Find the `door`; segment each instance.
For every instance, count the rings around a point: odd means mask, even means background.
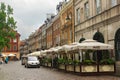
[[[115,50],[116,60],[119,61],[120,61],[120,28],[119,28],[116,33],[115,36]]]

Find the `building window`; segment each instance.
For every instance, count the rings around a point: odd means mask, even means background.
[[[17,46],[15,45],[14,47],[14,51],[16,51],[17,50]]]
[[[79,7],[76,11],[77,19],[77,24],[81,23],[80,22],[80,9]]]
[[[15,39],[12,41],[16,43],[17,41],[17,39]]]
[[[7,51],[11,51],[11,44],[8,49],[7,47]]]
[[[85,4],[85,18],[88,19],[89,17],[89,5],[87,1]]]
[[[10,37],[10,42],[11,44],[12,40]]]
[[[111,0],[111,7],[115,6],[116,4],[117,6],[117,0]]]
[[[97,14],[101,12],[101,0],[95,0],[96,2],[96,12]]]

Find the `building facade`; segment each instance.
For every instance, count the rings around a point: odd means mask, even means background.
[[[20,51],[19,53],[20,45],[20,35],[16,30],[15,34],[16,32],[16,35],[14,39],[12,38],[10,38],[10,44],[9,42],[10,48],[5,47],[2,52],[4,54],[9,56],[11,54],[15,55],[18,60],[20,57]]]
[[[53,48],[53,29],[52,22],[46,30],[47,33],[46,34],[47,45],[47,49],[51,48],[52,46]]]
[[[28,39],[26,39],[20,42],[20,58],[24,55],[30,54],[29,53],[29,48]]]
[[[28,48],[29,52],[30,53],[35,51],[34,42],[35,44],[34,35],[36,33],[32,33],[29,37],[28,40],[28,44],[29,44]]]
[[[113,45],[115,50],[114,49],[115,55],[112,56],[116,56],[117,63],[119,63],[120,59],[120,38],[117,37],[120,37],[120,0],[75,0],[75,5],[74,3],[75,7],[75,40],[76,42],[80,42],[84,39],[92,39],[96,40],[100,42],[107,43]],[[118,69],[118,67],[120,64],[117,64],[117,69]],[[118,70],[116,71],[119,71],[120,73],[120,70]]]
[[[53,47],[53,20],[55,16],[54,14],[47,14],[46,27],[47,25],[46,30],[46,40],[47,46],[46,44],[48,50],[49,48]]]
[[[42,40],[41,43],[42,47],[41,45],[41,50],[45,50],[47,48],[46,45],[47,45],[46,40],[46,26],[47,28],[46,24],[43,24],[42,27],[42,38],[41,36]]]
[[[70,0],[68,1],[64,1],[62,4],[62,10],[61,8],[60,13],[61,27],[61,45],[73,43],[71,42],[74,42],[74,0]]]
[[[38,41],[36,50],[37,51],[41,50],[42,46],[42,26],[40,26],[37,33],[37,43]]]
[[[53,20],[53,46],[55,47],[56,46],[60,46],[60,32],[61,28],[60,30],[61,23],[60,19],[59,14],[55,16]]]

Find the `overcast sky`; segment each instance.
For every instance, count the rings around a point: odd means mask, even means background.
[[[17,30],[21,35],[21,40],[23,40],[27,38],[28,38],[29,35],[36,30],[43,24],[45,19],[46,19],[46,14],[49,13],[56,13],[56,6],[60,1],[64,1],[62,0],[0,0],[0,2],[5,2],[5,3],[10,5],[14,10],[14,17],[17,22]]]

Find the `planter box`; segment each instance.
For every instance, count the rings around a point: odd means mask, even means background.
[[[48,67],[52,67],[52,64],[50,63],[48,63]]]
[[[81,69],[82,71],[80,72],[97,72],[97,65],[81,65]]]
[[[47,67],[49,65],[46,63],[43,64]]]
[[[63,64],[59,64],[59,69],[65,70],[65,65]]]
[[[75,65],[75,72],[80,72],[80,65]]]
[[[74,65],[69,65],[69,63],[66,67],[66,70],[69,71],[74,71]]]
[[[99,65],[99,72],[114,72],[114,65]]]

